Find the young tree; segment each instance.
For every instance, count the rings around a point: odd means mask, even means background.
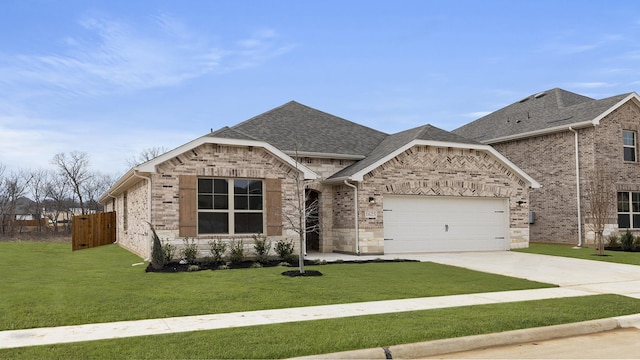
[[[52,161],[53,164],[57,166],[61,174],[66,178],[79,202],[82,215],[86,214],[86,209],[84,201],[84,193],[83,188],[85,184],[94,174],[89,171],[89,159],[87,153],[74,151],[67,156],[65,153],[60,153],[55,155]]]
[[[604,245],[603,234],[606,224],[610,223],[615,214],[616,194],[613,177],[602,165],[597,165],[592,173],[588,174],[587,181],[588,211],[595,236],[595,242],[598,255],[604,256]]]
[[[28,191],[30,194],[34,203],[34,209],[32,209],[37,221],[37,231],[42,232],[43,230],[42,226],[43,212],[43,201],[46,199],[47,195],[50,172],[43,169],[38,169],[36,170],[31,170],[30,173],[31,180],[28,185]]]

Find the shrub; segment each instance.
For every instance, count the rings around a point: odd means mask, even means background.
[[[314,265],[326,265],[327,263],[328,262],[324,259],[317,259],[314,261]]]
[[[288,241],[282,240],[278,240],[275,245],[275,250],[277,254],[280,258],[286,262],[291,263],[295,261],[295,257],[293,255],[294,249],[294,245],[292,240]]]
[[[167,241],[163,243],[162,248],[163,253],[165,261],[165,263],[169,263],[173,260],[177,250],[176,246]]]
[[[627,230],[627,232],[622,235],[621,239],[621,243],[623,251],[632,251],[634,246],[634,242],[635,238],[631,232]]]
[[[291,267],[291,264],[287,262],[281,262],[277,265],[280,267]]]
[[[271,249],[271,242],[267,240],[267,237],[261,234],[257,234],[253,236],[254,242],[254,248],[256,252],[256,259],[259,263],[263,263],[267,262],[269,253]]]
[[[219,266],[218,269],[219,270],[227,270],[231,268],[226,264],[223,264]]]
[[[263,266],[262,264],[258,262],[255,262],[251,264],[251,268],[262,268]]]
[[[189,241],[189,237],[183,239],[184,246],[182,250],[182,254],[184,259],[189,263],[191,264],[195,263],[198,254],[198,250],[197,243],[196,245],[194,238]]]
[[[244,247],[242,239],[238,242],[234,241],[231,242],[230,247],[230,256],[229,260],[233,263],[236,264],[241,263],[244,259]]]
[[[151,263],[153,268],[157,270],[162,269],[165,264],[165,258],[160,240],[153,227],[151,229],[153,233],[153,245],[151,257]]]
[[[208,243],[210,247],[210,252],[212,256],[212,260],[219,263],[223,261],[223,258],[227,248],[227,243],[220,239],[215,239],[217,240],[212,240],[208,242]]]
[[[201,268],[197,265],[193,264],[188,266],[187,271],[190,272],[199,271],[200,269]]]
[[[608,238],[608,246],[611,248],[615,248],[620,247],[620,238],[619,234],[614,232],[615,233],[611,233]]]

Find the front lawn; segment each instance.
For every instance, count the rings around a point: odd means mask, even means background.
[[[616,295],[598,295],[592,296],[473,306],[335,319],[227,329],[87,342],[0,350],[0,358],[9,359],[206,359],[282,358],[342,351],[497,332],[581,321],[632,314],[640,312],[640,300]]]
[[[531,243],[528,248],[513,250],[514,251],[529,253],[576,258],[582,259],[602,261],[626,264],[635,265],[640,265],[640,252],[631,252],[615,251],[605,250],[605,256],[598,256],[596,250],[592,248],[582,248],[574,249],[572,245],[558,244],[539,244]]]
[[[0,330],[55,326],[256,310],[420,297],[552,287],[552,285],[478,272],[439,264],[410,262],[330,265],[307,267],[319,270],[325,275],[320,277],[294,278],[280,275],[287,267],[206,271],[187,273],[145,273],[144,266],[131,266],[141,260],[115,244],[71,253],[70,244],[51,243],[9,242],[0,244]]]

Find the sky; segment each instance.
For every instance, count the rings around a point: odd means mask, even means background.
[[[292,100],[389,134],[428,124],[450,131],[526,96],[557,87],[598,99],[640,89],[640,0],[547,0],[387,0],[227,0],[1,0],[0,9],[0,165],[11,171],[54,168],[50,161],[56,153],[87,152],[92,169],[118,177],[128,170],[127,160],[152,147],[172,149],[220,127],[232,126]]]

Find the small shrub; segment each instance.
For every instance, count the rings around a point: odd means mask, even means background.
[[[252,263],[250,267],[253,268],[261,268],[264,266],[259,262],[255,262],[253,263]]]
[[[287,241],[283,240],[278,240],[275,245],[275,250],[277,254],[280,258],[286,262],[291,263],[295,261],[295,257],[293,255],[294,249],[294,245],[292,240]]]
[[[162,246],[159,238],[152,226],[151,230],[152,230],[153,234],[153,244],[151,260],[151,264],[154,269],[158,270],[163,268],[165,264],[165,258],[163,252]]]
[[[188,266],[187,271],[190,272],[199,271],[200,269],[201,268],[197,265],[193,264]]]
[[[380,263],[378,262],[384,262],[384,259],[383,259],[379,257],[376,258],[372,261],[376,262]]]
[[[256,258],[259,263],[267,263],[269,253],[271,249],[271,242],[267,240],[267,237],[261,234],[253,235],[254,243],[254,247],[256,254]]]
[[[230,255],[229,259],[231,263],[236,264],[241,263],[244,259],[244,247],[242,239],[238,242],[234,241],[231,242],[230,247]]]
[[[167,263],[171,262],[174,258],[177,250],[176,246],[167,241],[163,243],[162,248],[165,261],[165,263]]]
[[[327,263],[328,262],[324,259],[317,259],[314,261],[314,265],[326,265]]]
[[[287,262],[281,262],[277,265],[280,267],[291,267],[291,264]]]
[[[628,231],[622,235],[621,239],[621,243],[623,251],[631,251],[633,250],[635,237],[633,235],[630,231]]]
[[[615,233],[611,233],[608,238],[608,246],[612,248],[615,248],[620,247],[620,238],[619,234],[614,232]]]
[[[182,250],[182,254],[184,259],[189,263],[191,264],[195,263],[198,254],[198,250],[197,243],[196,245],[194,238],[189,241],[189,237],[183,239],[184,246]]]
[[[220,239],[215,239],[217,240],[212,240],[208,242],[208,243],[210,247],[210,252],[212,256],[214,262],[222,263],[223,259],[223,258],[227,248],[227,243]]]
[[[226,264],[223,264],[219,266],[218,269],[219,270],[227,270],[231,268]]]
[[[342,259],[337,259],[336,258],[335,263],[340,264],[344,263],[344,260]]]

